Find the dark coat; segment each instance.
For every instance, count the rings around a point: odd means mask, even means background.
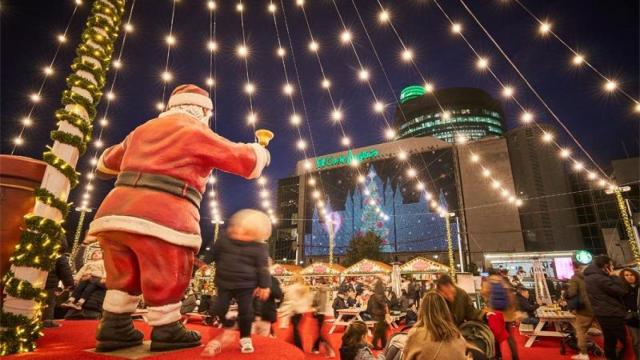
[[[630,316],[634,313],[638,314],[637,313],[640,300],[639,287],[635,286],[636,287],[629,287],[629,291],[627,293],[623,298],[624,305],[628,312],[633,313],[628,316],[626,321],[627,325],[636,328],[640,327],[640,322],[637,316]]]
[[[617,317],[624,318],[626,314],[626,309],[621,299],[627,292],[619,277],[607,275],[603,270],[595,266],[595,264],[591,264],[584,270],[585,284],[587,293],[593,312],[595,316],[610,317]]]
[[[527,298],[521,295],[522,294],[517,294],[516,297],[518,305],[518,310],[527,313],[529,317],[535,317],[535,312],[537,308],[537,304],[533,303],[530,298]]]
[[[73,272],[72,272],[68,257],[66,254],[62,254],[57,259],[53,270],[48,273],[47,279],[45,285],[45,290],[56,289],[60,280],[63,284],[65,288],[74,286]]]
[[[227,289],[271,288],[271,276],[268,266],[268,250],[267,245],[263,243],[233,240],[223,236],[216,241],[214,248],[214,260],[216,264],[216,269],[214,281],[217,287]]]
[[[337,318],[339,314],[337,311],[338,310],[344,309],[348,307],[347,303],[345,299],[339,295],[333,300],[332,307],[334,311],[334,317]]]
[[[254,302],[254,313],[256,316],[260,316],[262,320],[271,322],[272,323],[276,322],[277,318],[277,306],[276,301],[282,301],[284,294],[282,290],[279,282],[276,278],[272,276],[271,281],[271,290],[269,298],[265,301],[261,301],[255,297]]]
[[[456,326],[459,326],[466,321],[481,321],[484,316],[484,312],[474,307],[471,297],[461,288],[457,287],[456,290],[456,294],[453,302],[446,301]]]

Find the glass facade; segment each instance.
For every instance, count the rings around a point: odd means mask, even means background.
[[[435,102],[434,97],[427,94],[410,98],[399,107],[396,113],[396,119],[398,138],[403,138],[427,136],[432,136],[453,144],[457,136],[462,136],[468,140],[475,140],[490,136],[502,136],[504,132],[502,111],[498,103],[487,94],[479,89],[464,88],[443,89],[435,94],[443,108],[447,110],[448,116],[444,118],[439,104]]]

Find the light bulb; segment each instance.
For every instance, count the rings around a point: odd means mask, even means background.
[[[106,94],[107,99],[110,101],[114,100],[116,96],[114,95],[116,94],[111,91]]]
[[[471,161],[475,163],[477,163],[480,159],[480,157],[476,154],[472,154],[471,157]]]
[[[539,30],[540,34],[545,35],[549,33],[551,29],[551,24],[547,22],[542,22],[540,25]]]
[[[314,40],[312,40],[309,44],[309,50],[313,52],[317,52],[319,48],[319,44]]]
[[[82,5],[82,0],[75,0],[75,4],[79,6]]]
[[[52,75],[54,72],[53,68],[49,66],[43,68],[43,71],[46,76]]]
[[[442,118],[446,120],[450,119],[451,117],[451,112],[449,111],[443,111],[441,114]]]
[[[239,12],[245,11],[244,10],[244,5],[242,3],[238,3],[236,6],[236,10]]]
[[[434,85],[432,83],[428,82],[427,81],[424,85],[424,88],[426,93],[430,93],[434,91]]]
[[[169,34],[165,39],[166,43],[170,46],[175,45],[176,41],[176,39],[173,35]]]
[[[254,112],[250,112],[247,116],[247,120],[249,124],[255,124],[257,121],[257,116]]]
[[[617,82],[616,82],[612,80],[607,80],[604,85],[604,89],[608,92],[610,92],[614,91],[617,87],[618,86]]]
[[[485,168],[484,170],[483,168],[482,175],[485,177],[489,177],[491,176],[491,172],[490,170]]]
[[[35,103],[37,103],[41,101],[41,98],[39,94],[38,93],[34,93],[30,95],[30,100]]]
[[[514,92],[514,91],[513,87],[509,86],[504,86],[502,90],[502,94],[505,98],[509,98],[513,96]]]
[[[351,141],[349,137],[345,136],[343,138],[342,136],[341,142],[343,146],[349,146],[351,143]]]
[[[314,190],[311,194],[314,199],[316,199],[320,198],[320,192],[318,190]]]
[[[588,171],[587,176],[589,180],[596,180],[597,176],[594,172],[590,171]]]
[[[498,181],[497,180],[493,180],[492,185],[493,188],[496,189],[500,187],[501,185],[502,184]]]
[[[417,175],[417,171],[413,168],[409,168],[407,171],[407,176],[412,177],[418,176]]]
[[[91,172],[86,174],[87,179],[91,180],[94,179],[95,176],[94,173]]]
[[[124,28],[125,32],[130,33],[132,33],[134,30],[134,28],[132,24],[130,23],[126,23],[124,26]]]
[[[57,40],[61,43],[65,43],[67,40],[66,36],[64,34],[60,34],[57,36]]]
[[[331,116],[334,121],[338,121],[342,120],[343,116],[342,112],[340,110],[336,109],[334,109],[331,114]]]
[[[404,60],[406,62],[410,62],[413,58],[413,51],[409,49],[405,49],[402,53],[401,56],[403,61]]]
[[[88,191],[92,191],[94,188],[95,187],[91,184],[87,184],[86,186],[86,190]]]
[[[24,141],[22,137],[18,136],[14,138],[14,144],[19,146],[24,144]]]
[[[208,183],[213,185],[214,184],[215,184],[217,180],[216,177],[212,176],[210,176],[208,180]]]
[[[275,13],[276,9],[276,8],[275,4],[271,3],[268,6],[268,11],[272,13]]]
[[[408,157],[407,153],[405,151],[401,151],[399,152],[398,152],[397,156],[399,160],[403,161],[407,159]]]
[[[290,123],[295,126],[296,126],[300,125],[301,121],[301,117],[297,114],[296,115],[295,113],[290,116]]]
[[[551,142],[554,138],[553,134],[549,132],[544,132],[542,136],[542,140],[547,143]]]
[[[249,82],[245,84],[244,91],[248,94],[253,94],[255,91],[255,85]]]
[[[113,63],[114,68],[116,69],[120,69],[122,67],[122,63],[121,60],[115,60]]]
[[[307,160],[305,162],[304,160],[303,166],[306,170],[310,170],[312,167],[311,162]]]
[[[376,101],[373,106],[375,112],[382,113],[384,110],[385,106],[382,102],[378,101]]]
[[[489,64],[489,60],[483,57],[479,57],[476,63],[477,68],[482,70],[487,68]]]
[[[358,175],[357,179],[358,183],[364,183],[366,179],[365,178],[363,175]]]
[[[304,2],[305,4],[304,0],[296,0],[296,5],[300,6],[304,6]]]
[[[308,184],[312,186],[315,186],[316,184],[316,179],[312,177],[310,177],[308,181]]]
[[[637,102],[635,106],[634,107],[634,112],[639,113],[640,113],[640,102]]]
[[[395,130],[391,128],[387,128],[385,131],[385,138],[389,140],[390,140],[394,139],[396,135],[396,131]]]
[[[369,74],[368,70],[364,69],[361,69],[358,74],[358,76],[361,81],[365,81],[369,79]]]
[[[343,44],[347,44],[351,42],[352,38],[352,35],[350,31],[346,30],[342,32],[340,36],[340,40]]]
[[[26,127],[28,127],[32,125],[33,123],[32,119],[29,117],[24,117],[22,120],[22,124]]]
[[[519,207],[523,205],[523,201],[520,199],[516,198],[515,203],[516,206]]]
[[[572,63],[577,66],[582,65],[584,61],[585,60],[583,55],[579,54],[575,54],[575,55],[572,59]]]
[[[206,80],[206,84],[211,87],[215,85],[215,81],[212,77],[208,77]]]
[[[157,102],[156,105],[156,109],[160,111],[163,111],[165,107],[164,103],[162,102]]]
[[[164,71],[161,75],[162,80],[165,82],[170,82],[173,78],[172,74],[168,71]]]
[[[457,34],[461,33],[462,29],[462,25],[459,23],[453,23],[451,27],[451,29],[452,33]]]
[[[456,134],[455,136],[455,140],[454,140],[456,144],[460,144],[461,145],[467,143],[469,139],[468,138],[468,137],[463,134]]]
[[[95,157],[94,157],[90,159],[90,164],[94,166],[97,165],[98,161],[99,160]]]
[[[351,166],[354,167],[354,168],[359,166],[360,165],[360,161],[358,159],[354,158],[353,158],[350,163]]]
[[[241,45],[237,47],[237,52],[238,56],[243,57],[243,58],[248,56],[249,51],[247,47],[245,45]]]
[[[211,40],[207,42],[207,47],[209,51],[214,52],[218,50],[218,45],[216,41]]]
[[[209,10],[214,10],[216,9],[216,5],[215,1],[208,1],[207,6]]]
[[[284,57],[286,54],[286,52],[284,48],[280,47],[276,50],[277,55],[280,57]]]
[[[288,84],[285,84],[283,88],[283,92],[287,95],[292,95],[294,90],[293,86],[291,84],[287,83]]]
[[[526,111],[521,114],[521,121],[524,123],[529,123],[533,121],[533,115],[531,112],[527,111]]]
[[[267,179],[266,178],[262,176],[263,177],[258,178],[257,182],[258,182],[259,185],[265,185],[267,183]]]
[[[560,151],[560,157],[564,159],[569,158],[567,157],[571,156],[571,150],[567,149],[563,149],[561,150]]]
[[[302,150],[306,149],[307,145],[306,141],[305,141],[302,139],[301,139],[297,141],[296,145],[298,149]]]
[[[324,78],[321,83],[321,86],[326,89],[330,88],[331,84],[331,83],[328,79]]]
[[[103,146],[104,145],[102,140],[99,139],[95,141],[94,144],[96,148],[102,148]]]
[[[583,163],[578,161],[575,161],[573,165],[573,169],[576,171],[581,171],[584,167]]]
[[[386,10],[382,10],[379,14],[378,18],[381,23],[384,23],[389,21],[390,17],[390,15],[388,11]]]
[[[424,183],[420,182],[419,181],[416,185],[416,189],[419,191],[423,191],[425,188],[425,187]]]

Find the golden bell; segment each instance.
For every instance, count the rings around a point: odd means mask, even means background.
[[[257,139],[259,144],[264,147],[266,147],[273,138],[274,137],[274,133],[268,130],[264,129],[260,129],[255,131],[255,135]]]

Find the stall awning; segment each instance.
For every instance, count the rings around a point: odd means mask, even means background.
[[[290,264],[275,264],[271,267],[270,271],[272,275],[277,277],[280,276],[292,276],[297,274],[301,272],[302,270],[303,269],[299,266]]]
[[[340,275],[345,269],[344,267],[337,264],[331,264],[320,262],[316,262],[304,268],[300,273],[301,275],[308,276],[325,276]]]
[[[422,257],[417,257],[413,259],[400,266],[400,270],[401,274],[431,273],[449,273],[449,267],[435,261]]]
[[[380,274],[389,274],[392,270],[392,266],[382,262],[366,259],[360,261],[349,267],[344,271],[342,275],[357,275]]]

